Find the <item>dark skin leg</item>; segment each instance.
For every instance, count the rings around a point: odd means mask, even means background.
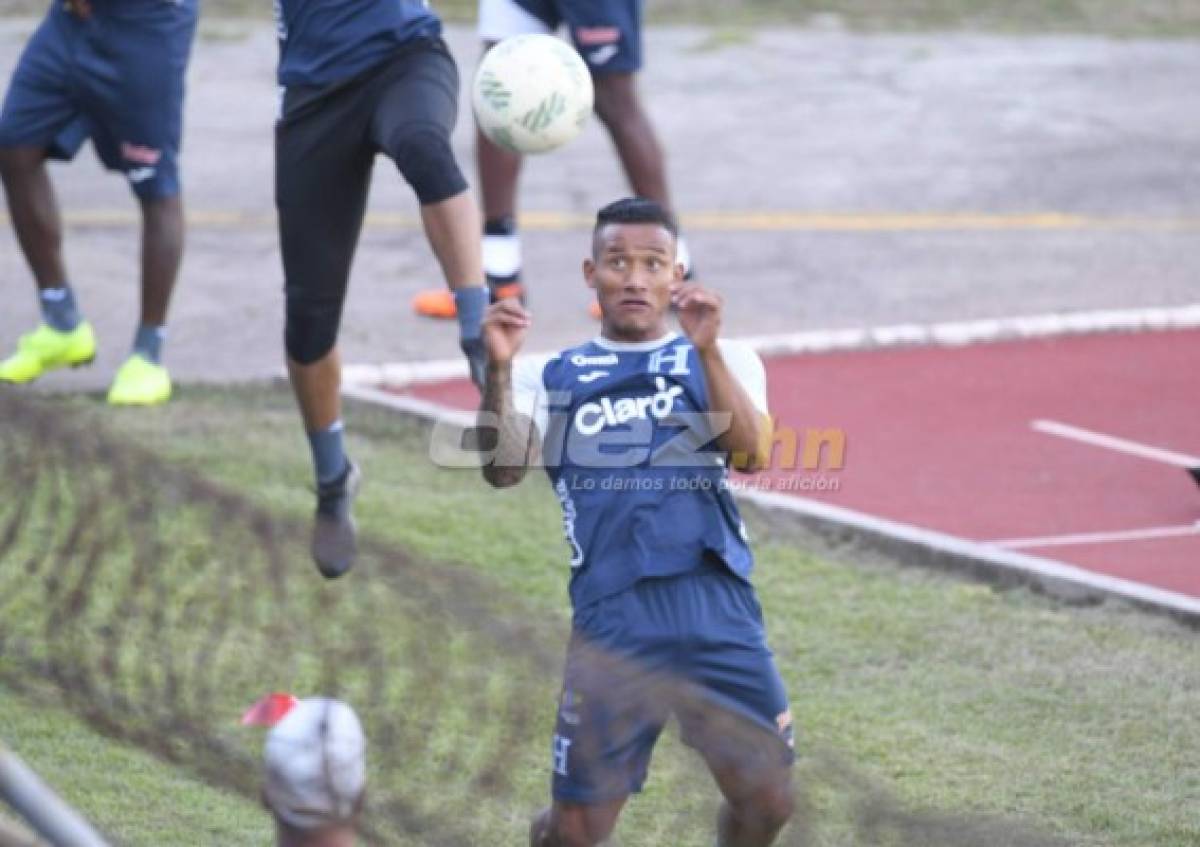
[[[583,805],[555,801],[551,807],[544,810],[533,819],[530,830],[530,847],[594,847],[601,844],[611,835],[627,797],[623,797],[605,804],[595,805]]]
[[[142,241],[142,294],[141,323],[150,326],[161,326],[165,324],[169,305],[181,262],[184,244],[184,219],[182,198],[177,196],[139,200],[143,218]]]
[[[654,130],[643,108],[637,93],[635,75],[631,73],[616,73],[595,77],[595,112],[605,125],[613,141],[624,170],[635,194],[653,200],[668,209],[672,208],[666,179],[664,155]]]
[[[768,770],[757,770],[750,772],[715,760],[706,756],[710,770],[724,798],[718,814],[718,847],[770,847],[795,810],[790,768],[782,766]]]
[[[515,215],[517,186],[523,158],[491,142],[476,126],[476,159],[485,221]],[[487,52],[496,42],[485,42],[483,52]]]
[[[61,215],[46,166],[47,153],[44,149],[32,147],[0,148],[0,176],[3,180],[10,214],[19,243],[33,274],[39,290],[56,287],[68,279],[62,254],[63,231]],[[183,204],[179,196],[140,201],[143,221],[142,234],[142,302],[141,323],[158,327],[165,323],[170,300],[181,262],[184,240]]]
[[[0,176],[3,180],[9,213],[20,247],[30,267],[39,290],[61,286],[67,278],[62,251],[62,222],[57,201],[46,167],[47,150],[35,147],[0,147]]]

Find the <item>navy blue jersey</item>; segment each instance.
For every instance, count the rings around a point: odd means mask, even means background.
[[[416,38],[435,38],[441,35],[441,21],[429,8],[426,0],[273,0],[280,48],[278,79],[281,86],[324,86],[345,80],[383,61],[398,47]]]
[[[714,442],[722,423],[711,418],[705,376],[697,353],[689,341],[673,334],[647,344],[619,344],[602,339],[562,352],[539,369],[526,363],[514,371],[514,405],[533,417],[541,433],[545,468],[561,503],[573,570],[569,591],[575,609],[625,589],[644,578],[676,575],[697,569],[714,556],[738,576],[748,580],[753,564],[743,524],[730,489],[725,461]],[[722,342],[722,355],[759,409],[766,413],[765,380],[760,359],[747,347]]]

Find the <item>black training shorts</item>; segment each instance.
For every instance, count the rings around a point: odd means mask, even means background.
[[[283,94],[276,130],[275,192],[289,311],[288,352],[303,351],[317,335],[323,348],[330,334],[336,335],[352,259],[364,217],[374,157],[379,152],[390,157],[414,188],[422,205],[440,202],[463,192],[468,186],[450,150],[450,136],[458,117],[458,69],[443,41],[419,38],[400,48],[388,60],[350,79],[320,88],[289,87]]]

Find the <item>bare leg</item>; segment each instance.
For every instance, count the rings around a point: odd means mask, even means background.
[[[556,802],[549,808],[545,809],[533,818],[530,829],[530,847],[596,847],[604,842],[611,834],[627,798],[621,798],[606,804],[596,805],[584,805]]]
[[[631,73],[616,73],[595,77],[596,95],[595,108],[597,115],[609,131],[626,175],[635,194],[657,202],[665,208],[672,209],[666,178],[664,155],[652,125],[643,109],[637,93],[635,76]]]
[[[10,216],[21,248],[34,276],[38,289],[60,287],[67,279],[62,252],[62,222],[56,198],[45,163],[47,153],[43,148],[23,147],[0,148],[0,171],[5,189]]]
[[[718,847],[769,847],[795,811],[791,780],[791,769],[786,767],[771,770],[747,773],[740,769],[723,766],[710,761],[710,769],[724,797],[718,816]]]
[[[289,376],[307,432],[318,432],[326,429],[341,418],[340,386],[341,381],[340,354],[335,346],[327,355],[312,364],[303,365],[289,358],[288,363]]]
[[[161,326],[165,324],[169,305],[181,262],[184,244],[184,219],[182,198],[177,196],[140,201],[143,219],[142,244],[142,290],[141,323],[147,326]]]
[[[478,210],[468,190],[446,200],[421,207],[421,217],[427,238],[441,266],[443,274],[449,287],[454,290],[481,285],[483,280],[480,240],[481,227]]]

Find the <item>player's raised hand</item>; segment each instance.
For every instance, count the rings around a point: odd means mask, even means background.
[[[682,329],[697,350],[705,350],[715,345],[720,331],[722,304],[720,295],[699,285],[684,282],[672,290],[672,304],[677,311],[677,316]]]
[[[484,316],[482,331],[484,341],[490,361],[500,364],[510,363],[521,347],[531,324],[531,314],[515,299],[505,299],[490,305]]]

